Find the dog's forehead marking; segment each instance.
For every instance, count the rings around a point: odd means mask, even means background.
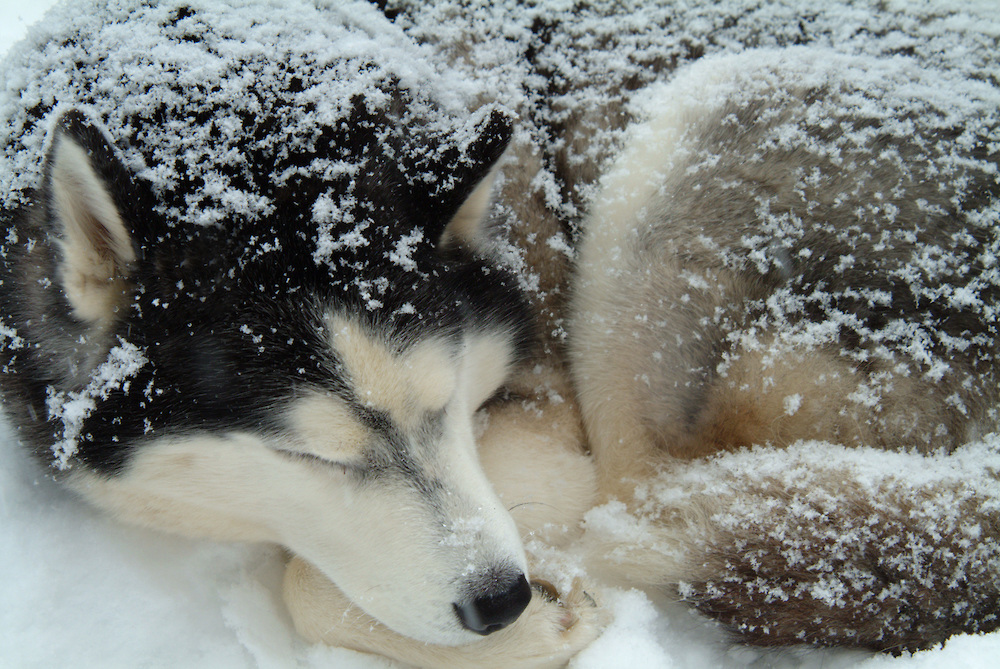
[[[307,452],[334,461],[350,460],[359,457],[370,438],[370,432],[358,420],[348,405],[340,398],[327,394],[317,392],[295,400],[288,417],[288,422],[297,438],[303,442],[297,446]]]
[[[356,397],[364,405],[388,412],[396,421],[407,422],[419,418],[426,413],[443,409],[454,393],[458,379],[458,357],[454,344],[443,338],[429,338],[411,346],[401,352],[395,352],[385,342],[370,334],[358,323],[342,316],[331,314],[326,318],[331,344]]]

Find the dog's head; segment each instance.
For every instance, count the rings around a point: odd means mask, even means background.
[[[439,133],[422,141],[387,138],[386,120],[358,109],[348,129],[322,137],[332,170],[323,176],[296,171],[267,192],[274,205],[256,219],[194,224],[176,221],[167,197],[127,170],[106,134],[78,110],[61,114],[52,133],[40,213],[22,234],[30,238],[22,263],[41,273],[20,304],[19,332],[41,344],[26,354],[17,374],[36,377],[32,413],[44,420],[56,462],[69,467],[69,477],[88,498],[132,521],[186,533],[281,543],[317,566],[365,611],[402,634],[433,643],[465,643],[515,620],[530,599],[523,551],[515,526],[478,464],[473,427],[474,412],[498,389],[521,354],[527,338],[525,308],[514,276],[491,257],[482,223],[489,200],[490,174],[510,138],[510,122],[500,113],[485,114],[462,142],[449,142]]]

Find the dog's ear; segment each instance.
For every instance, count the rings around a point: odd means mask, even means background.
[[[124,300],[129,267],[136,259],[137,255],[119,204],[127,195],[131,180],[101,131],[79,110],[70,110],[59,117],[53,131],[42,194],[46,203],[50,228],[57,239],[59,248],[58,278],[67,299],[77,317],[89,323],[111,319]]]
[[[463,244],[475,247],[483,235],[485,219],[491,200],[493,186],[497,172],[497,164],[512,138],[512,119],[500,110],[495,109],[476,125],[471,135],[473,139],[467,144],[463,153],[450,164],[443,166],[454,186],[437,203],[437,220],[443,224],[443,228],[436,232],[439,245]]]

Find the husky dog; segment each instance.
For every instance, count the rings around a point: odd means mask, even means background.
[[[319,49],[343,36],[355,54],[367,38],[378,56],[380,41],[341,25],[316,34],[314,9],[288,6],[279,27],[294,35],[275,47],[269,32],[256,44],[254,31],[269,20],[207,8],[135,5],[91,10],[103,23],[90,34],[74,31],[51,40],[75,65],[60,85],[29,77],[25,97],[57,98],[63,107],[40,104],[17,116],[21,180],[31,178],[30,140],[44,136],[45,161],[33,194],[8,192],[2,286],[4,408],[34,452],[85,499],[130,522],[190,535],[281,544],[297,556],[289,572],[289,604],[301,628],[337,626],[338,615],[310,616],[302,574],[319,575],[363,624],[343,624],[344,644],[428,665],[466,665],[480,655],[500,664],[559,663],[592,637],[594,627],[570,611],[550,590],[533,595],[519,529],[494,489],[479,462],[473,417],[524,356],[532,327],[518,280],[498,253],[484,224],[493,168],[511,139],[511,121],[502,111],[486,107],[465,123],[407,86],[406,73],[381,72],[371,53],[351,58]],[[149,64],[143,39],[164,41],[171,48]],[[222,58],[221,79],[189,78],[190,67],[217,68]],[[123,24],[136,44],[120,40]],[[314,51],[296,51],[299,38]]]
[[[1000,536],[996,446],[964,446],[998,430],[998,339],[996,312],[1000,291],[1000,162],[996,149],[999,91],[947,72],[929,71],[909,59],[852,58],[823,48],[792,48],[705,59],[678,73],[669,85],[647,91],[645,121],[630,129],[624,149],[606,173],[583,226],[574,286],[570,348],[573,377],[605,498],[625,502],[648,523],[657,551],[618,549],[618,566],[638,581],[680,584],[680,593],[757,644],[844,644],[891,650],[920,648],[957,632],[989,631],[1000,625]]]
[[[576,547],[588,556],[591,576],[646,587],[667,587],[753,644],[843,645],[895,652],[923,648],[961,632],[983,632],[997,628],[1000,585],[998,451],[995,315],[1000,276],[996,270],[998,171],[990,140],[1000,123],[997,90],[957,74],[927,69],[906,58],[872,59],[811,47],[707,57],[637,96],[635,121],[617,158],[606,168],[582,225],[567,316],[569,365],[598,478],[594,489],[562,485],[573,476],[549,461],[544,479],[561,482],[559,506],[576,507],[595,496],[606,503],[582,517],[585,532]],[[534,175],[530,150],[515,146],[521,176],[511,175],[500,197],[538,232],[545,222],[536,203],[520,204]],[[298,572],[300,588],[319,621],[345,609],[345,601],[319,574]],[[571,426],[540,420],[532,427],[553,440],[573,435]],[[341,636],[313,629],[309,636],[336,642]],[[558,410],[560,399],[540,407],[542,416]]]
[[[511,100],[538,140],[538,150],[518,153],[518,188],[500,194],[534,244],[545,299],[538,313],[551,359],[567,358],[605,504],[587,514],[582,542],[593,559],[590,574],[677,593],[751,643],[845,645],[893,651],[926,647],[955,634],[996,628],[1000,587],[997,382],[998,111],[996,18],[984,8],[835,3],[820,13],[794,0],[764,3],[680,3],[625,0],[573,4],[570,10],[532,3],[386,1],[386,14]],[[569,246],[573,270],[558,251]],[[750,51],[768,43],[777,51]]]
[[[0,293],[4,405],[26,444],[82,497],[126,520],[183,534],[279,543],[294,553],[285,576],[285,600],[302,635],[431,667],[559,666],[596,635],[602,617],[582,588],[531,588],[523,539],[562,526],[602,577],[673,590],[757,643],[844,644],[891,650],[922,647],[956,633],[996,627],[1000,564],[996,431],[997,157],[998,97],[986,78],[924,70],[915,60],[847,57],[819,47],[708,58],[643,91],[683,57],[643,41],[650,70],[592,108],[567,104],[614,80],[572,80],[552,19],[528,5],[525,58],[496,61],[529,73],[509,80],[531,94],[509,98],[529,132],[513,137],[511,117],[478,94],[448,98],[466,66],[486,68],[481,58],[456,59],[442,80],[400,26],[430,43],[443,22],[389,24],[372,8],[281,7],[133,2],[62,11],[45,47],[8,66],[2,110],[14,133],[1,139],[4,239]],[[571,219],[585,206],[578,246],[570,247]],[[463,32],[459,57],[478,48]],[[516,252],[498,238],[495,223],[511,236]],[[505,48],[516,31],[497,30]]]

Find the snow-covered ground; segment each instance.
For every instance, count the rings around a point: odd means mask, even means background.
[[[279,585],[284,555],[275,547],[231,545],[181,539],[121,525],[90,509],[52,482],[40,467],[26,457],[6,423],[0,423],[0,608],[0,667],[16,669],[32,667],[203,667],[207,668],[388,667],[390,663],[348,651],[307,645],[296,637],[280,599]],[[730,645],[719,630],[683,607],[665,602],[654,603],[642,593],[615,591],[606,598],[615,618],[603,636],[573,662],[576,669],[629,666],[635,669],[677,667],[861,667],[903,669],[922,667],[995,667],[1000,656],[1000,633],[952,639],[944,648],[895,658],[856,652],[801,649],[765,651]],[[0,4],[0,55],[23,34],[29,23],[39,18],[51,0],[3,0]]]

